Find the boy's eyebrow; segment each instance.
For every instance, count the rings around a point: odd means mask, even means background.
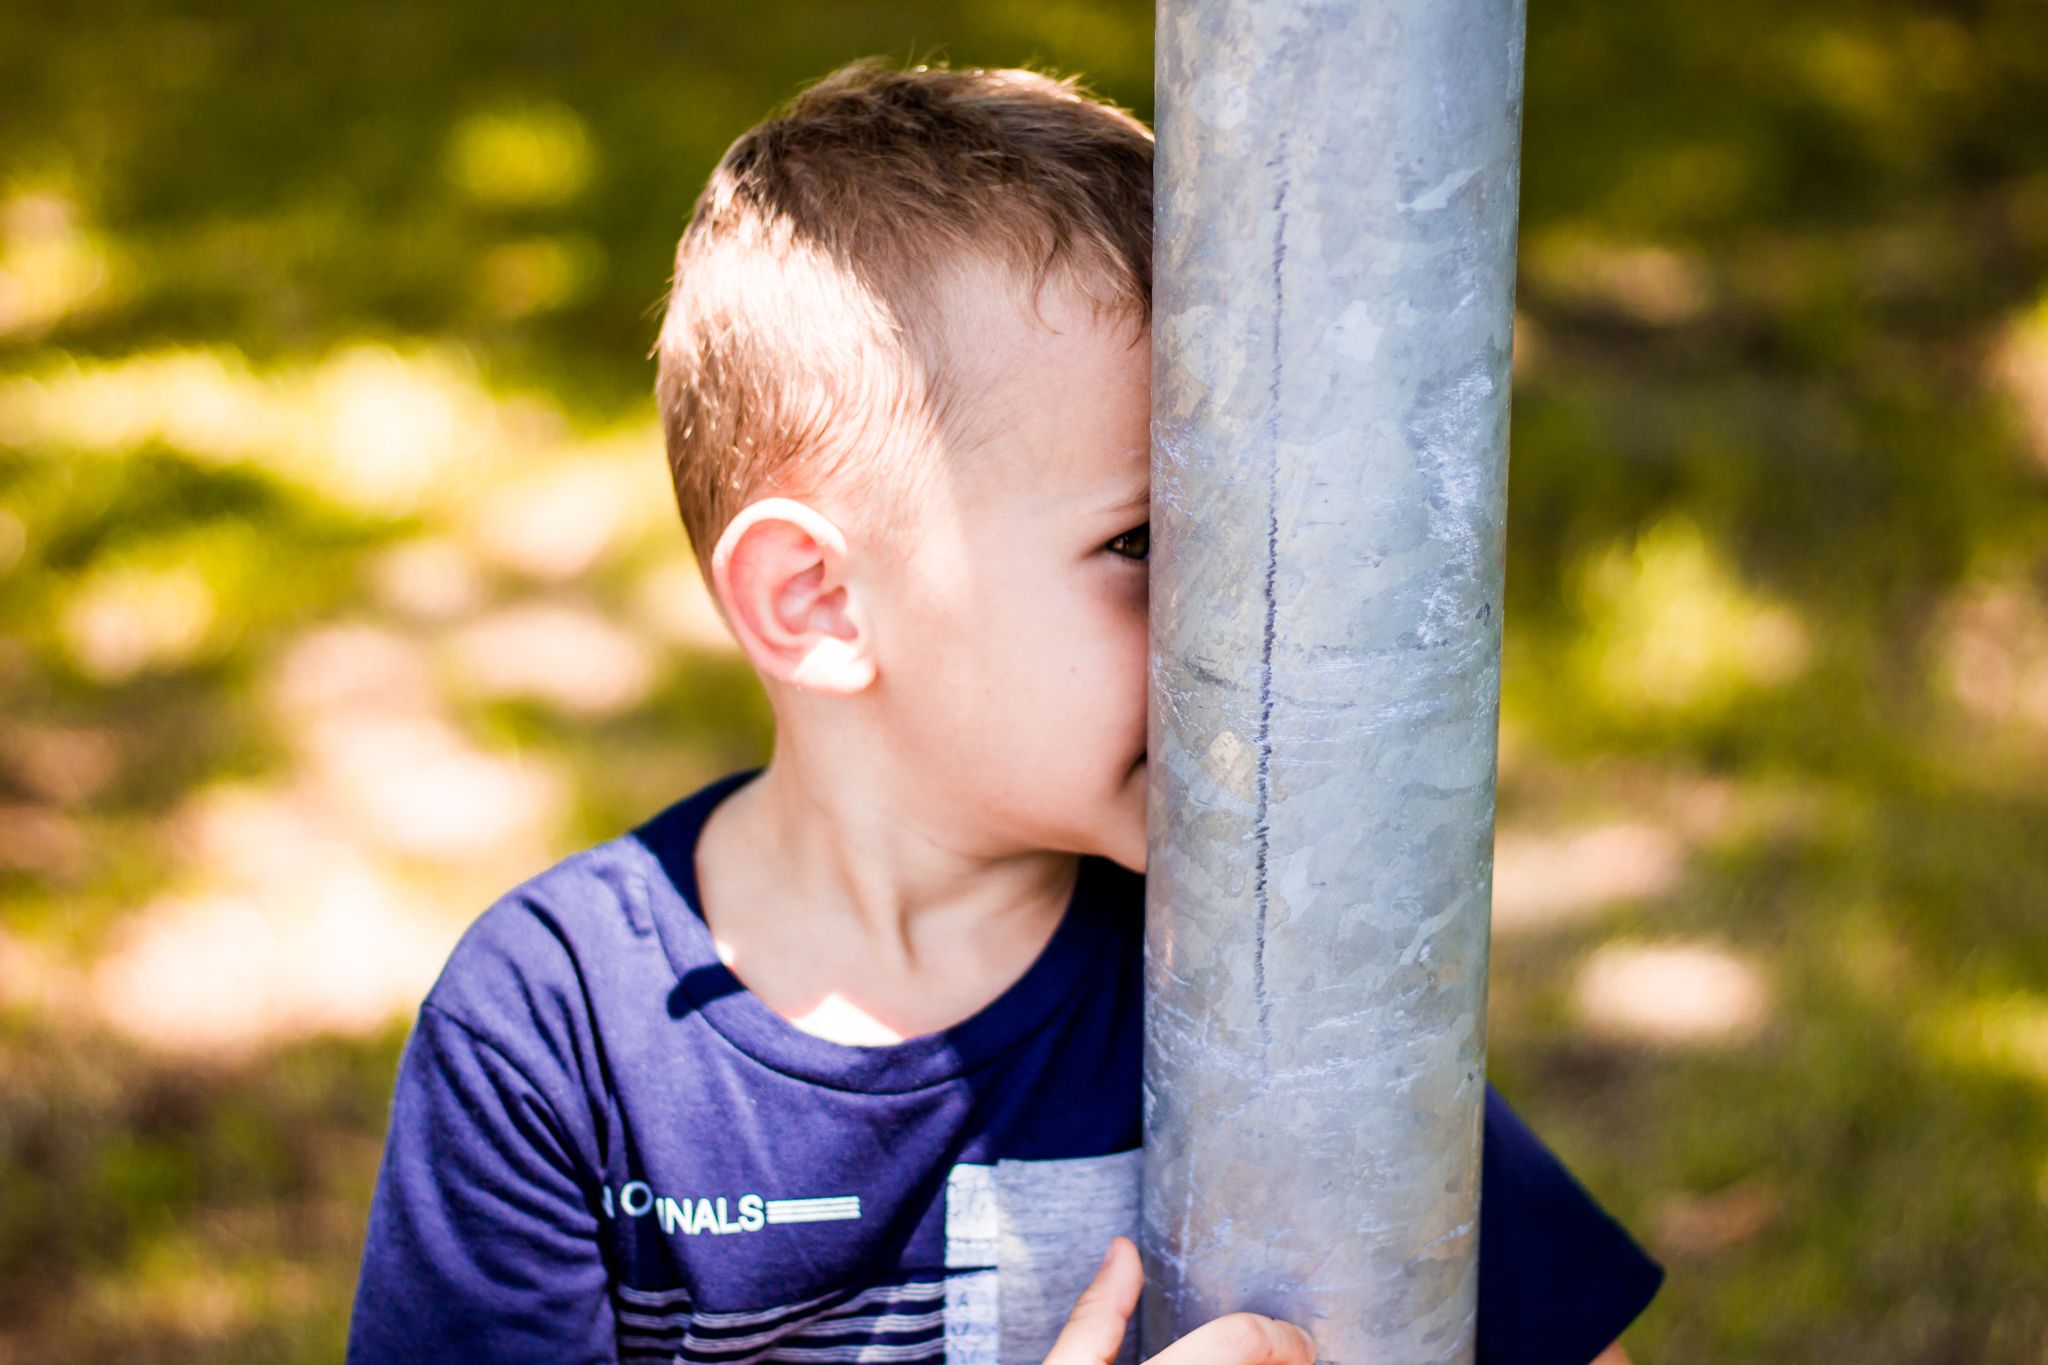
[[[1131,510],[1147,505],[1149,501],[1149,485],[1103,506],[1100,510],[1102,514]]]

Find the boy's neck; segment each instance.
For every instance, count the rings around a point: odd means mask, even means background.
[[[874,1045],[940,1030],[972,1015],[1022,974],[1050,939],[1071,897],[1079,867],[1078,854],[1050,850],[1008,857],[979,857],[948,845],[946,834],[882,792],[835,781],[804,781],[781,754],[763,772],[718,803],[703,829],[695,856],[701,906],[721,957],[755,995],[800,1028],[838,1041]]]

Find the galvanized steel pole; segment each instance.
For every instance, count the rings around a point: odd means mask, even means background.
[[[1520,0],[1162,0],[1158,13],[1150,752],[1142,1350],[1148,1356],[1214,1315],[1249,1308],[1303,1323],[1335,1365],[1411,1365],[1472,1359],[1524,15]]]

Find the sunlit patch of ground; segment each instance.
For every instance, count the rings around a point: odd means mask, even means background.
[[[194,347],[57,366],[0,381],[0,441],[114,458],[155,442],[221,465],[252,464],[342,505],[372,515],[402,515],[454,497],[491,462],[546,446],[561,435],[560,417],[539,400],[498,398],[483,387],[467,354],[447,345],[422,345],[406,350],[364,343],[342,346],[313,364],[259,370],[233,349]]]
[[[1523,267],[1532,283],[1571,307],[1614,312],[1648,326],[1674,326],[1697,319],[1713,302],[1708,276],[1696,254],[1668,244],[1613,241],[1584,226],[1558,226],[1532,235],[1523,252]]]
[[[460,919],[417,895],[399,878],[285,798],[253,793],[212,793],[184,818],[197,827],[201,858],[193,873],[203,889],[153,900],[125,920],[87,978],[96,1018],[145,1047],[200,1057],[220,1057],[318,1033],[365,1033],[410,1010],[424,994],[460,930]]]
[[[526,602],[489,613],[457,629],[446,643],[462,686],[481,698],[532,698],[577,715],[600,716],[625,712],[644,701],[657,681],[657,654],[634,633],[588,605],[569,601]]]
[[[254,664],[254,716],[277,743],[282,769],[193,789],[160,826],[172,868],[163,883],[113,916],[113,931],[82,960],[40,956],[11,973],[9,999],[74,1002],[55,1011],[73,1027],[108,1028],[150,1050],[218,1061],[307,1036],[371,1032],[414,1008],[461,928],[496,895],[566,851],[577,777],[559,747],[486,738],[472,713],[477,703],[526,702],[575,724],[629,715],[669,678],[677,646],[705,647],[716,619],[700,583],[669,571],[688,559],[654,425],[640,418],[591,437],[575,433],[550,402],[489,392],[466,353],[447,344],[341,345],[315,361],[258,367],[228,348],[186,348],[51,365],[0,382],[0,437],[74,458],[102,459],[109,478],[136,452],[161,445],[210,464],[250,469],[374,523],[410,521],[415,529],[360,561],[363,612],[297,627],[251,661],[235,602],[278,567],[230,536],[159,537],[100,554],[85,573],[47,578],[55,597],[53,648],[89,682],[109,689],[231,659]],[[86,875],[90,835],[75,813],[122,770],[118,744],[94,727],[23,719],[0,726],[0,758],[24,800],[0,802],[0,866],[63,886]],[[450,148],[450,173],[487,198],[504,147],[535,138],[571,157],[575,129],[515,111],[466,124]]]
[[[147,565],[117,562],[98,568],[75,587],[62,609],[58,624],[72,662],[89,677],[101,683],[119,682],[145,669],[159,669],[189,663],[216,642],[221,613],[214,590],[200,570],[192,564]]]
[[[447,861],[486,862],[513,849],[541,847],[544,836],[557,827],[565,805],[565,776],[554,761],[542,755],[503,754],[482,750],[451,723],[429,716],[352,715],[320,718],[301,735],[306,790],[320,792],[318,804],[339,825],[381,850]]]
[[[133,270],[110,237],[84,221],[80,205],[57,184],[18,185],[0,201],[0,340],[28,340],[41,336],[59,324],[116,304],[132,287]]]
[[[501,868],[521,851],[545,845],[564,812],[566,774],[546,755],[502,754],[486,751],[464,733],[451,714],[427,646],[406,633],[357,623],[323,628],[301,638],[282,655],[268,691],[278,724],[300,760],[296,784],[303,803],[372,848],[433,859]]]
[[[375,556],[366,566],[366,579],[377,602],[391,612],[420,621],[441,622],[473,612],[483,602],[487,589],[486,579],[473,553],[449,536],[422,536],[393,546]]]
[[[1516,758],[1512,786],[1504,795],[1496,833],[1493,876],[1493,928],[1504,936],[1571,930],[1621,907],[1652,907],[1681,893],[1687,871],[1697,857],[1761,839],[1784,839],[1814,828],[1826,803],[1821,794],[1789,783],[1752,780],[1740,783],[1670,767],[1609,767],[1596,774]],[[1517,751],[1533,742],[1524,737],[1516,742]],[[1511,767],[1503,761],[1503,782]]]
[[[171,888],[124,919],[83,983],[96,1019],[145,1047],[218,1059],[299,1036],[373,1031],[414,1008],[463,927],[493,896],[559,853],[567,775],[545,755],[493,753],[469,737],[448,709],[428,646],[397,630],[357,622],[310,630],[280,654],[263,693],[295,762],[280,782],[216,786],[196,793],[171,818],[168,829],[184,870]],[[566,642],[615,690],[620,674],[580,639]],[[566,643],[553,637],[522,643],[548,651]],[[422,879],[422,862],[445,874]]]
[[[460,532],[486,561],[531,580],[556,584],[581,578],[627,542],[665,531],[683,537],[663,459],[659,428],[636,425],[608,441],[583,444],[552,454],[546,462],[489,482],[456,517]]]
[[[1496,931],[1506,932],[1568,924],[1619,902],[1651,900],[1671,892],[1681,877],[1687,852],[1683,839],[1671,829],[1644,822],[1618,822],[1557,834],[1544,834],[1509,828],[1499,831],[1495,850],[1493,920]]]
[[[1771,1018],[1772,992],[1766,974],[1755,963],[1718,945],[1695,942],[1636,944],[1623,942],[1600,946],[1582,965],[1573,984],[1573,1001],[1579,1022],[1592,1033],[1621,1040],[1676,1046],[1741,1042],[1754,1037]]]
[[[1941,615],[1933,636],[1936,652],[1932,670],[1953,701],[1980,723],[1999,728],[2001,735],[2020,729],[2048,742],[2048,565],[2033,566],[2014,561],[1988,566],[1958,592]]]

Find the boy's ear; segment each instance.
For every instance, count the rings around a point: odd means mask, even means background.
[[[862,603],[849,591],[846,541],[836,525],[803,502],[777,497],[751,503],[725,527],[712,554],[713,582],[741,648],[763,675],[820,694],[844,696],[857,693],[873,683],[877,673],[872,634]]]

